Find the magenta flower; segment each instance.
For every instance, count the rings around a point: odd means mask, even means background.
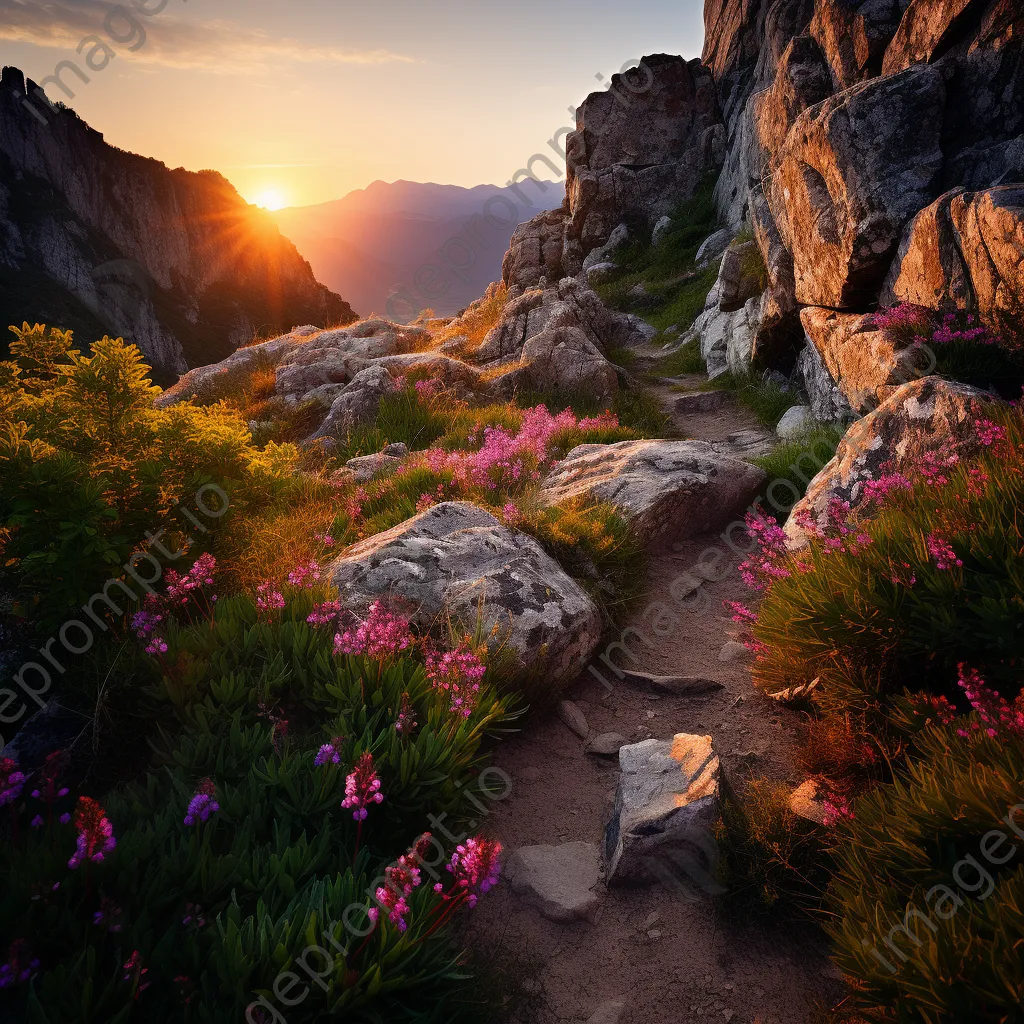
[[[850,820],[854,819],[854,813],[847,799],[843,796],[832,794],[824,799],[824,811],[823,824],[827,827],[832,827],[842,820]]]
[[[333,537],[325,533],[323,534],[314,534],[314,539],[320,542],[324,547],[329,549],[334,547],[335,541]]]
[[[471,908],[476,905],[479,895],[485,893],[497,883],[500,873],[500,856],[502,849],[500,842],[487,840],[481,837],[467,839],[465,843],[458,846],[446,868],[455,877],[452,889],[443,896],[445,900],[463,897]],[[443,884],[437,883],[434,888],[436,892],[443,892]]]
[[[164,619],[164,615],[151,611],[141,610],[134,614],[131,621],[131,627],[136,631],[136,636],[140,639],[147,639],[156,629]]]
[[[318,626],[325,625],[329,625],[335,623],[343,610],[340,602],[336,600],[319,603],[315,605],[312,611],[307,617],[307,623]]]
[[[975,420],[975,424],[978,439],[983,446],[990,447],[1005,440],[1006,436],[1006,431],[1004,427],[998,425],[987,419]]]
[[[926,538],[926,545],[931,556],[935,559],[936,567],[940,570],[951,570],[954,566],[962,567],[963,563],[947,540],[940,536],[936,531],[932,531]]]
[[[395,723],[395,728],[398,733],[403,736],[407,736],[416,728],[417,722],[411,700],[408,693],[403,693],[399,713]]]
[[[195,592],[214,583],[214,574],[216,566],[216,560],[213,555],[207,553],[200,556],[187,574],[182,575],[173,570],[168,570],[165,575],[167,585],[166,600],[170,605],[185,606]]]
[[[410,908],[403,897],[387,887],[377,887],[375,897],[379,905],[388,912],[388,918],[400,931],[404,932],[408,926],[405,916],[409,913]],[[376,923],[379,917],[379,911],[376,906],[368,910],[369,919]]]
[[[358,486],[346,500],[345,505],[345,512],[350,521],[355,522],[359,520],[362,514],[362,510],[367,498],[367,493],[364,487]]]
[[[203,914],[203,908],[198,904],[187,902],[185,908],[185,915],[182,919],[182,925],[196,930],[200,929],[206,925],[206,920]]]
[[[75,870],[84,862],[102,862],[106,854],[116,848],[116,840],[113,834],[112,826],[100,804],[92,798],[79,796],[74,817],[74,827],[78,833],[75,852],[68,863],[70,869]]]
[[[450,698],[449,710],[468,719],[476,706],[481,681],[486,671],[485,666],[467,644],[463,643],[456,650],[440,653],[428,649],[425,659],[425,673],[435,691],[447,693]]]
[[[346,795],[340,807],[352,810],[354,820],[361,822],[367,818],[369,804],[381,804],[385,798],[381,791],[381,783],[375,771],[372,754],[366,750],[356,762],[353,772],[346,777]]]
[[[27,941],[19,938],[15,940],[9,945],[7,962],[0,965],[0,990],[28,981],[39,969],[40,961],[32,956]]]
[[[11,804],[20,796],[26,779],[25,775],[18,770],[18,762],[8,757],[2,757],[0,761],[0,806]]]
[[[308,562],[298,564],[288,575],[287,580],[290,585],[310,589],[321,579],[321,569],[317,561],[312,559]]]
[[[270,612],[282,610],[285,606],[285,601],[282,592],[275,588],[275,584],[270,581],[265,581],[257,586],[256,607],[261,612],[266,611]]]
[[[141,957],[138,950],[134,950],[123,966],[124,972],[123,980],[136,986],[136,999],[145,989],[149,987],[149,983],[143,980],[149,969],[142,967]]]
[[[379,659],[391,657],[412,647],[413,637],[407,620],[389,612],[381,601],[375,601],[369,608],[367,618],[356,627],[335,635],[334,654],[363,655]]]
[[[207,778],[201,781],[195,794],[190,801],[184,821],[185,825],[191,827],[202,823],[206,823],[213,814],[220,810],[220,806],[215,799],[216,791],[215,785],[211,779]]]
[[[728,610],[732,612],[731,618],[733,622],[744,624],[752,624],[757,622],[757,614],[740,602],[734,601],[724,601],[723,603]]]
[[[981,721],[970,723],[967,729],[958,729],[959,736],[967,736],[972,731],[982,730],[992,739],[1004,733],[1008,738],[1020,739],[1024,736],[1024,710],[1021,706],[1011,707],[1003,697],[994,690],[988,687],[977,670],[969,668],[963,662],[958,666],[959,674],[958,683]]]
[[[519,510],[513,502],[510,501],[505,503],[502,509],[502,518],[506,525],[511,527],[517,525],[522,518]]]

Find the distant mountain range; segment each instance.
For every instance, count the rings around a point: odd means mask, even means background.
[[[480,296],[489,283],[500,278],[503,257],[515,226],[546,210],[562,205],[564,183],[524,181],[515,189],[485,184],[471,188],[400,180],[390,184],[379,180],[338,200],[310,207],[289,208],[271,214],[281,230],[308,259],[318,279],[342,294],[363,317],[374,312],[404,321],[423,308],[433,308],[438,315],[452,315]]]
[[[317,281],[309,265],[266,213],[247,205],[225,178],[212,170],[194,173],[112,147],[69,108],[48,105],[19,69],[7,67],[0,76],[0,337],[8,324],[39,321],[73,330],[82,349],[107,332],[138,344],[159,383],[170,383],[188,367],[217,362],[257,335],[270,336],[304,324],[329,325],[349,323],[356,317],[349,304]],[[6,336],[0,343],[0,359],[6,351]]]

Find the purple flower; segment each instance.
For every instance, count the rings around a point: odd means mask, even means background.
[[[314,766],[322,766],[330,762],[336,765],[341,763],[340,751],[345,737],[335,737],[329,742],[322,745],[315,757],[314,762]]]
[[[92,798],[81,796],[78,801],[74,817],[74,824],[78,833],[76,851],[68,863],[69,869],[76,870],[83,862],[102,862],[106,854],[116,847],[112,826],[100,804]]]
[[[207,822],[211,815],[220,810],[220,806],[215,799],[216,788],[211,779],[205,779],[200,782],[197,792],[190,801],[184,821],[185,825],[190,827]]]
[[[13,803],[21,794],[26,778],[24,774],[18,770],[18,762],[11,758],[3,757],[0,761],[0,806]]]

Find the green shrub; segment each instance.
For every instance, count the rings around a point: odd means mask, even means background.
[[[890,698],[906,687],[956,699],[957,664],[964,661],[985,673],[1000,691],[1015,695],[1020,686],[1020,660],[1024,645],[1024,468],[1024,418],[1016,411],[996,414],[998,425],[979,426],[980,453],[975,461],[948,454],[919,467],[916,485],[893,478],[881,482],[888,492],[874,516],[858,526],[841,525],[844,535],[814,541],[798,562],[784,559],[761,604],[753,630],[761,651],[754,665],[755,676],[763,685],[778,689],[821,677],[815,700],[831,712],[865,714],[877,709],[884,723]]]
[[[453,695],[428,680],[423,664],[397,644],[378,657],[333,654],[331,625],[312,626],[305,621],[314,606],[311,592],[295,591],[284,608],[260,611],[250,597],[217,601],[212,619],[196,612],[197,622],[167,620],[160,675],[149,688],[149,718],[160,724],[153,742],[157,763],[137,782],[106,794],[102,801],[117,843],[100,861],[69,870],[76,829],[55,819],[77,794],[59,800],[40,828],[25,828],[32,809],[19,801],[21,843],[0,842],[0,867],[7,882],[0,898],[0,941],[29,940],[39,974],[14,992],[29,1019],[68,1022],[123,1019],[215,1021],[245,1019],[245,1008],[260,993],[274,1002],[273,983],[310,945],[332,948],[328,932],[350,955],[310,961],[323,978],[287,1019],[319,1020],[339,1014],[354,1021],[457,1019],[451,1000],[467,978],[445,936],[448,907],[433,891],[427,865],[441,865],[468,820],[501,794],[479,778],[484,737],[508,717],[508,698],[499,698],[485,678],[468,718],[451,709]],[[384,871],[420,836],[432,828],[439,836],[423,866],[424,882],[409,898],[408,931],[390,923],[386,909],[372,928],[365,915]],[[365,751],[382,782],[383,803],[370,805],[364,823],[339,806],[346,794],[346,775]],[[211,780],[218,809],[205,824],[183,823],[194,795]],[[341,760],[313,764],[321,744],[331,744]],[[416,718],[411,732],[396,729],[403,712]],[[145,975],[128,966],[136,950]],[[429,866],[446,888],[451,876]]]
[[[840,425],[823,425],[814,428],[801,437],[779,444],[769,454],[751,460],[768,474],[769,482],[780,481],[791,486],[781,486],[773,488],[771,493],[781,504],[769,504],[777,518],[784,519],[791,506],[803,497],[811,480],[834,456],[839,443],[846,431]]]
[[[706,373],[706,362],[701,354],[699,338],[695,338],[679,347],[676,351],[657,361],[652,368],[652,373],[665,377],[673,377],[686,374]]]
[[[764,426],[774,428],[786,411],[798,402],[794,393],[766,375],[759,375],[755,373],[735,374],[731,371],[727,371],[709,381],[707,386],[714,389],[734,391],[739,401],[753,412]]]
[[[837,869],[829,894],[830,924],[837,963],[851,980],[856,999],[867,1021],[921,1024],[960,1021],[999,1024],[1024,1020],[1024,964],[1020,947],[1024,926],[1024,820],[1020,782],[1024,775],[1024,752],[1019,735],[990,738],[981,730],[962,737],[955,726],[929,729],[918,738],[921,753],[895,781],[858,800],[835,854]]]

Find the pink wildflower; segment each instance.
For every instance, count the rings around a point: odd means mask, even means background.
[[[270,581],[265,581],[257,586],[256,607],[261,612],[268,612],[279,611],[285,607],[285,600],[280,590],[275,589],[275,584]]]
[[[366,619],[355,628],[335,635],[334,654],[363,655],[378,659],[391,657],[412,647],[413,639],[408,620],[393,614],[378,600],[371,605]]]
[[[150,985],[143,979],[148,972],[147,968],[142,967],[140,954],[138,950],[134,950],[123,966],[124,972],[124,976],[123,980],[137,986],[135,998]]]
[[[932,531],[926,538],[926,545],[931,556],[935,559],[936,567],[940,570],[951,570],[954,566],[962,568],[963,562],[957,556],[955,551],[947,540],[942,537],[936,531]]]
[[[74,827],[78,833],[76,851],[68,863],[70,869],[75,870],[84,862],[102,862],[106,854],[116,848],[116,842],[111,824],[100,804],[92,798],[79,796],[74,817]]]
[[[519,510],[513,502],[510,501],[505,503],[502,509],[502,518],[506,525],[511,527],[517,525],[522,518]]]
[[[842,820],[850,820],[854,819],[854,813],[847,799],[843,796],[832,794],[824,800],[824,813],[823,824],[827,827],[832,827]]]
[[[165,600],[169,605],[185,606],[195,592],[206,586],[213,585],[217,559],[207,552],[199,557],[187,574],[182,575],[173,570],[168,570],[165,575],[167,590]]]
[[[288,574],[287,581],[290,585],[310,589],[321,579],[321,569],[317,561],[312,559],[305,563],[300,563]]]
[[[482,679],[487,669],[465,642],[453,651],[441,653],[428,649],[425,659],[425,670],[427,678],[436,691],[448,693],[450,699],[449,710],[466,718],[470,717],[475,707]]]
[[[786,535],[774,520],[760,513],[748,512],[744,519],[748,535],[755,541],[758,550],[750,554],[739,566],[740,574],[747,586],[756,590],[764,590],[773,580],[788,577],[792,574],[787,564],[788,554],[786,546]]]
[[[978,439],[983,446],[990,447],[1005,440],[1006,436],[1006,431],[1004,427],[998,425],[987,419],[975,420],[975,424]]]
[[[0,990],[28,981],[39,969],[40,961],[32,956],[26,940],[20,938],[14,940],[10,945],[8,951],[7,962],[0,965]]]
[[[220,804],[215,800],[216,790],[215,785],[211,779],[205,778],[200,783],[195,794],[190,801],[184,821],[185,826],[190,827],[207,822],[211,815],[220,810]]]
[[[2,757],[0,761],[0,806],[11,804],[20,796],[26,779],[25,775],[18,770],[18,762],[8,757]]]
[[[315,605],[312,611],[307,617],[306,622],[312,625],[327,625],[335,623],[343,610],[340,602],[336,600],[328,601]]]
[[[445,900],[463,897],[471,908],[476,905],[479,895],[485,893],[497,883],[500,873],[500,856],[502,849],[500,842],[487,840],[481,837],[475,837],[458,846],[446,868],[454,877],[454,884],[451,890],[443,896]],[[434,886],[436,892],[443,891],[443,885],[439,883]]]
[[[931,337],[934,330],[934,313],[926,307],[909,303],[900,303],[892,307],[877,312],[870,317],[871,324],[877,329],[887,332],[902,341],[909,342],[915,339],[925,340]]]
[[[355,522],[359,520],[362,514],[362,510],[367,498],[367,493],[364,487],[358,486],[347,498],[345,504],[345,512],[350,521]]]
[[[372,753],[365,751],[356,762],[353,772],[346,777],[346,795],[340,807],[353,810],[353,818],[360,822],[368,817],[368,806],[372,803],[381,804],[385,798],[381,791],[381,782],[374,769]]]
[[[724,601],[723,605],[732,612],[731,619],[737,623],[748,623],[752,624],[757,622],[757,614],[746,606],[739,602],[733,601]]]
[[[203,914],[203,908],[198,904],[187,902],[185,908],[185,914],[182,919],[182,925],[191,929],[197,931],[206,925],[206,920]]]
[[[986,685],[979,672],[962,663],[958,666],[959,674],[958,682],[980,721],[970,723],[967,729],[958,729],[959,736],[967,736],[972,731],[983,730],[991,739],[1003,734],[1018,739],[1024,737],[1024,708],[1010,706],[1002,696]]]
[[[314,539],[320,542],[324,547],[329,549],[334,547],[335,541],[333,537],[325,533],[323,534],[314,534]]]
[[[398,733],[403,736],[407,736],[415,729],[417,722],[413,706],[410,697],[408,693],[403,693],[399,713],[395,723],[395,728]]]

